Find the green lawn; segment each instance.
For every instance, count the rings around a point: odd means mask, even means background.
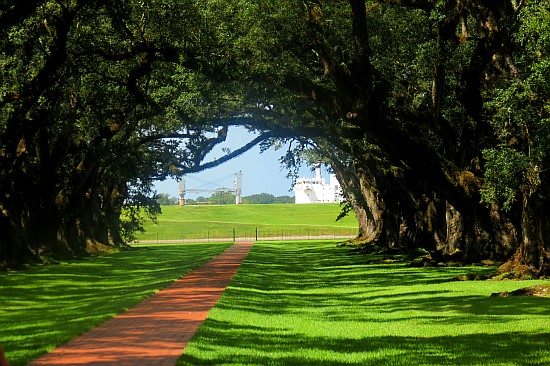
[[[5,348],[7,356],[13,366],[23,365],[42,354],[64,343],[145,299],[153,293],[161,289],[223,251],[231,244],[210,244],[156,245],[152,248],[125,252],[66,262],[58,265],[41,266],[29,270],[0,273],[0,343]]]
[[[178,365],[464,365],[550,365],[550,298],[490,297],[493,292],[507,291],[549,281],[479,281],[461,282],[452,280],[455,276],[469,272],[485,272],[491,268],[409,268],[401,264],[367,264],[364,255],[352,255],[350,249],[319,242],[292,243],[258,242],[220,300],[187,348]]]
[[[163,206],[157,224],[149,221],[145,223],[144,227],[146,231],[137,235],[137,240],[172,240],[176,239],[233,238],[234,234],[237,238],[255,239],[257,228],[259,238],[267,238],[286,239],[296,236],[310,237],[321,236],[327,236],[331,238],[343,238],[352,237],[357,234],[357,222],[353,213],[339,222],[335,221],[340,211],[340,204],[309,204],[299,205],[293,204],[247,205],[242,205],[196,206]]]
[[[438,268],[410,268],[401,263],[371,265],[369,256],[354,254],[350,248],[336,246],[334,241],[271,242],[257,242],[230,285],[188,346],[178,365],[542,365],[550,364],[550,298],[490,297],[493,292],[508,291],[549,281],[453,281],[454,277],[466,273],[491,271],[487,267]],[[155,245],[146,250],[137,250],[0,274],[0,340],[14,366],[22,365],[139,302],[226,248],[229,244]]]

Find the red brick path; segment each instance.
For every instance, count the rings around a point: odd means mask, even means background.
[[[104,366],[108,365],[131,366],[175,365],[176,361],[181,355],[186,345],[217,301],[251,248],[253,243],[236,243],[223,253],[131,309],[125,312],[32,362],[27,366],[60,365],[85,365]]]

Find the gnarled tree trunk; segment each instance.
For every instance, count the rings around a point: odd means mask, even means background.
[[[538,277],[550,275],[550,217],[547,212],[550,202],[540,195],[533,196],[529,197],[524,194],[520,220],[520,231],[518,234],[521,239],[513,255],[499,269],[499,274],[508,274],[513,277],[522,278]]]

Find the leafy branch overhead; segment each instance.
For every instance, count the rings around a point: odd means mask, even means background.
[[[358,222],[358,242],[397,248],[422,247],[430,251],[449,253],[459,251],[467,258],[502,256],[543,276],[548,270],[548,189],[549,103],[550,11],[548,1],[369,0],[325,1],[321,0],[229,1],[159,0],[148,1],[43,0],[0,6],[0,78],[0,230],[6,234],[0,241],[0,256],[9,260],[38,257],[46,253],[81,254],[94,242],[125,246],[124,235],[140,228],[139,207],[149,207],[152,216],[156,213],[153,181],[211,168],[239,155],[251,147],[294,141],[283,160],[292,170],[308,148],[335,172],[348,199],[344,210],[355,212]],[[248,143],[209,162],[204,159],[215,146],[221,146],[234,126],[242,126],[255,134]],[[124,208],[136,215],[120,216]]]

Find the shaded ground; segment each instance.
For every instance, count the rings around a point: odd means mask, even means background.
[[[495,297],[520,296],[527,296],[546,297],[550,297],[550,285],[534,285],[536,286],[527,287],[519,289],[514,291],[508,292],[505,291],[503,292],[494,293],[490,296]]]

